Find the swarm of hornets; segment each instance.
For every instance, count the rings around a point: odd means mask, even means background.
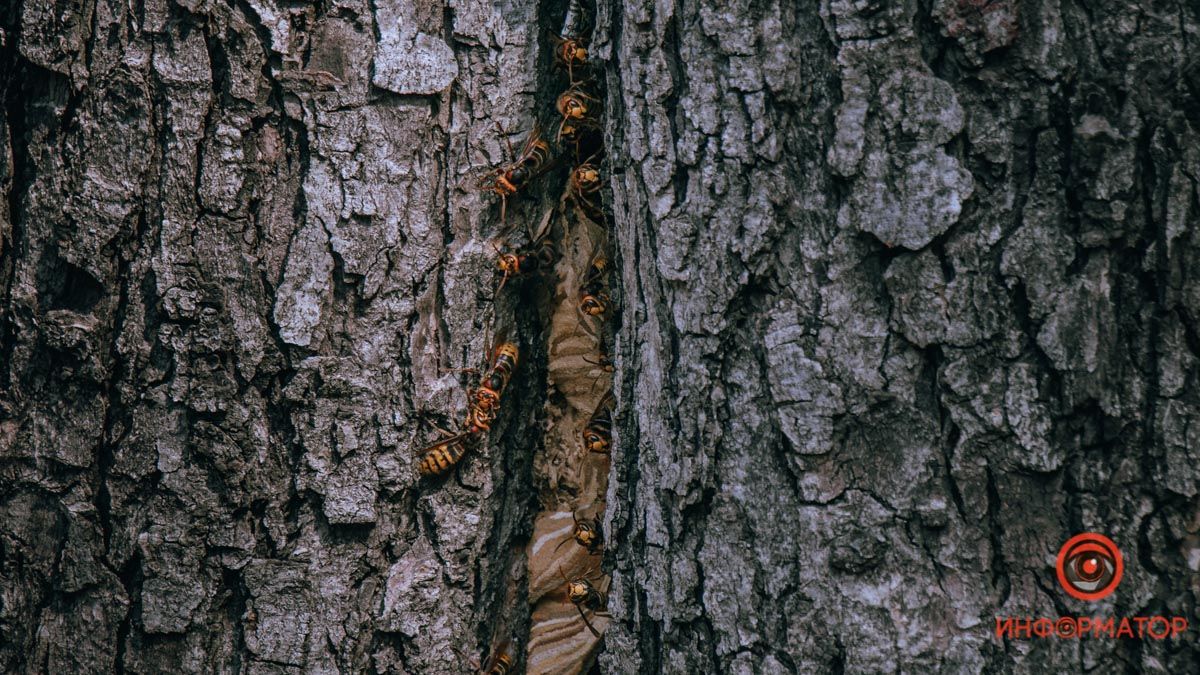
[[[588,40],[586,36],[587,17],[578,0],[574,0],[569,7],[562,32],[555,42],[555,60],[567,73],[567,86],[554,102],[559,118],[557,140],[561,147],[573,150],[574,161],[567,177],[568,194],[580,211],[593,221],[608,225],[608,215],[602,206],[600,195],[603,184],[603,145],[598,138],[602,126],[600,114],[601,97],[589,68]],[[613,308],[607,281],[610,270],[609,256],[602,245],[593,255],[579,285],[577,306],[582,326],[598,337],[601,351],[594,362],[602,367],[603,377],[611,390],[611,363],[604,347],[603,333],[592,325],[611,316]],[[602,577],[597,569],[583,576],[568,578],[560,567],[559,574],[563,577],[566,600],[574,605],[588,630],[598,638],[600,634],[589,620],[589,615],[607,616],[607,583],[599,584]],[[611,451],[613,400],[611,392],[606,393],[580,432],[583,451],[607,455]],[[580,520],[574,511],[571,538],[560,543],[559,548],[572,542],[592,555],[601,552],[605,544],[599,517]]]
[[[609,218],[600,198],[604,180],[600,82],[592,70],[588,46],[591,18],[583,0],[569,0],[562,31],[553,39],[554,61],[566,77],[563,91],[554,101],[551,124],[534,123],[517,153],[504,135],[508,158],[479,177],[476,188],[499,198],[500,231],[505,238],[511,231],[507,224],[508,201],[529,192],[536,181],[565,160],[569,165],[565,176],[568,199],[590,220],[607,227]],[[429,479],[440,478],[456,468],[469,451],[480,446],[500,412],[506,391],[519,365],[519,349],[515,343],[499,340],[492,350],[478,385],[468,390],[468,412],[458,432],[439,429],[442,439],[424,448],[416,465],[420,475]],[[511,282],[531,278],[553,269],[559,257],[558,242],[552,237],[549,216],[522,248],[507,243],[495,244],[497,280],[494,293],[498,294]],[[614,308],[607,284],[611,266],[606,242],[593,253],[587,269],[582,271],[576,299],[581,328],[597,337]],[[561,570],[564,601],[574,604],[588,630],[598,638],[599,634],[588,616],[606,616],[607,598],[592,576],[569,578]],[[614,400],[610,392],[606,394],[579,433],[582,452],[608,455],[611,450]],[[603,551],[604,539],[598,516],[582,520],[576,516],[570,537],[558,545],[574,543],[593,555]],[[496,646],[481,672],[505,675],[515,666],[509,641]],[[600,339],[600,352],[592,363],[601,366],[603,375],[596,384],[611,384],[612,364]]]
[[[518,364],[519,352],[515,344],[505,342],[495,347],[489,370],[478,386],[469,393],[469,404],[467,417],[462,431],[456,435],[444,432],[448,437],[424,449],[418,465],[418,472],[423,476],[441,476],[457,465],[469,448],[476,444],[487,431],[498,414],[502,395],[507,387]]]

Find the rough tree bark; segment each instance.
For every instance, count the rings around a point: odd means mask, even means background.
[[[1195,614],[1200,561],[1197,200],[1200,70],[1188,55],[1200,29],[1196,3],[967,0],[688,3],[598,0],[593,52],[602,62],[620,323],[615,348],[618,416],[606,521],[613,615],[599,667],[606,672],[1191,671],[1200,666],[1195,640],[1000,642],[991,637],[995,615]],[[497,205],[471,190],[470,176],[504,158],[497,121],[518,140],[555,98],[547,45],[563,1],[19,0],[0,9],[0,191],[0,670],[7,672],[463,672],[497,640],[527,633],[523,551],[544,485],[534,483],[547,373],[542,323],[521,294],[490,300]],[[464,412],[463,377],[442,369],[478,367],[497,332],[519,341],[526,358],[491,441],[467,459],[460,476],[432,488],[416,480],[415,453]],[[1126,578],[1111,600],[1084,607],[1056,589],[1052,557],[1070,533],[1105,531],[1126,551]],[[517,225],[534,223],[560,184],[508,204]]]
[[[472,189],[471,172],[504,158],[495,123],[515,131],[528,126],[537,96],[541,39],[536,3],[362,1],[318,3],[28,0],[4,5],[3,240],[2,430],[0,669],[5,672],[458,672],[481,653],[506,621],[519,629],[527,610],[505,598],[518,533],[529,529],[529,448],[516,453],[515,435],[535,406],[515,404],[456,479],[433,491],[417,485],[415,453],[465,410],[460,376],[442,369],[479,367],[494,326],[512,319],[512,307],[488,304],[495,207]],[[515,386],[515,401],[532,399],[538,372],[533,366]]]
[[[944,672],[1195,671],[1200,661],[1194,633],[1179,641],[998,641],[992,637],[995,616],[1194,614],[1200,557],[1196,363],[1200,296],[1197,198],[1200,73],[1194,55],[1200,12],[1195,3],[972,0],[691,3],[634,1],[604,4],[613,185],[625,310],[618,348],[618,435],[609,500],[614,616],[602,661],[610,672]],[[1086,530],[1106,532],[1125,550],[1127,575],[1114,596],[1094,605],[1076,602],[1057,589],[1052,560],[1067,536]]]

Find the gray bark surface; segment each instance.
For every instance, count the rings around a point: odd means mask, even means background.
[[[456,478],[432,489],[419,485],[414,463],[420,448],[438,437],[429,422],[447,426],[464,417],[466,377],[442,369],[482,367],[493,327],[513,311],[487,303],[495,255],[479,231],[493,228],[495,206],[474,191],[474,172],[504,159],[496,121],[517,132],[532,117],[540,40],[528,40],[537,17],[533,3],[383,1],[322,3],[27,0],[4,9],[4,130],[2,420],[0,672],[460,672],[527,611],[504,598],[520,533],[530,527],[528,448],[515,455],[514,430],[529,425],[536,406],[516,403]],[[515,401],[532,400],[532,379],[515,382]]]
[[[618,323],[614,348],[617,409],[605,528],[612,611],[598,665],[603,672],[1195,672],[1200,666],[1194,633],[1174,641],[995,641],[995,616],[1196,614],[1200,544],[1198,140],[1200,10],[1194,3],[968,0],[689,3],[597,0],[593,54],[601,62]],[[466,673],[500,641],[529,638],[526,554],[536,512],[580,506],[558,491],[560,464],[538,439],[546,421],[547,315],[528,286],[491,301],[498,205],[474,190],[474,175],[506,158],[498,121],[517,145],[536,119],[553,119],[550,39],[567,3],[514,1],[20,0],[0,7],[0,658],[0,671],[20,673]],[[501,334],[521,345],[523,360],[499,421],[456,476],[430,485],[416,477],[418,452],[464,416],[469,375]],[[1085,529],[1108,533],[1126,552],[1126,576],[1114,597],[1092,606],[1072,601],[1057,588],[1052,561],[1062,541]],[[562,193],[560,176],[507,203],[514,226],[530,228]]]
[[[609,102],[608,131],[624,312],[617,347],[617,428],[609,504],[614,617],[601,660],[607,672],[736,672],[740,673],[1194,671],[1200,666],[1194,633],[1179,641],[1043,640],[1005,643],[992,638],[995,616],[1180,614],[1196,622],[1198,469],[1196,358],[1198,352],[1197,123],[1199,10],[1194,3],[933,0],[929,2],[629,2],[601,3]],[[1053,556],[1069,536],[1089,529],[1109,534],[1126,553],[1126,575],[1115,595],[1094,605],[1073,601],[1057,587]]]

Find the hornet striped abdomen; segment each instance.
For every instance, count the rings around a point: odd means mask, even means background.
[[[425,448],[422,457],[418,463],[418,472],[423,476],[439,476],[445,474],[459,462],[468,450],[468,442],[472,439],[472,434],[466,433],[448,438]]]

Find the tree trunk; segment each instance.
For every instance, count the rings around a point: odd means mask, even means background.
[[[529,454],[514,454],[516,433],[535,406],[520,404],[453,478],[437,489],[421,488],[414,466],[418,451],[465,411],[464,377],[444,369],[479,367],[495,318],[511,320],[512,310],[487,303],[495,256],[479,231],[492,228],[494,205],[473,191],[472,170],[501,161],[503,144],[494,123],[518,130],[533,115],[539,42],[526,39],[538,18],[535,4],[387,2],[279,3],[26,1],[7,7],[5,18],[4,308],[3,361],[3,612],[0,616],[0,670],[7,672],[460,672],[486,649],[493,630],[519,630],[528,610],[505,599],[516,535],[529,530]],[[532,398],[529,380],[517,384],[517,400]]]
[[[569,446],[601,391],[579,388],[591,371],[561,366],[579,269],[606,238],[573,230],[579,214],[561,206],[566,152],[529,193],[507,199],[504,227],[497,200],[474,185],[539,121],[551,137],[563,78],[549,55],[572,2],[376,0],[369,2],[19,0],[0,10],[0,191],[0,671],[26,673],[424,673],[467,672],[509,640],[518,667],[539,668],[539,611],[566,605],[534,550],[540,524],[585,507],[602,510],[611,593],[599,668],[605,672],[928,672],[1198,669],[1196,640],[1003,640],[992,635],[996,616],[1196,615],[1200,560],[1199,203],[1200,68],[1190,52],[1200,30],[1198,6],[999,0],[779,3],[596,1],[591,49],[602,97],[615,323],[615,425],[611,468]],[[519,345],[522,359],[495,425],[448,479],[420,480],[415,467],[422,450],[465,416],[473,374],[505,338]],[[1125,552],[1125,575],[1115,595],[1096,605],[1071,600],[1057,585],[1053,556],[1071,534],[1103,531]],[[512,283],[495,296],[495,244],[553,218],[564,249],[555,284]]]
[[[1082,668],[1195,672],[1200,661],[1194,640],[996,640],[996,616],[1196,615],[1198,507],[1197,365],[1200,298],[1196,179],[1200,178],[1195,43],[1200,20],[1195,4],[972,1],[773,3],[656,3],[634,0],[605,6],[610,149],[625,311],[617,348],[617,429],[609,509],[615,621],[602,660],[609,672],[1066,672]],[[1070,535],[1087,529],[1108,534],[1125,551],[1125,576],[1114,596],[1098,606],[1071,600],[1055,581],[1054,554]]]

